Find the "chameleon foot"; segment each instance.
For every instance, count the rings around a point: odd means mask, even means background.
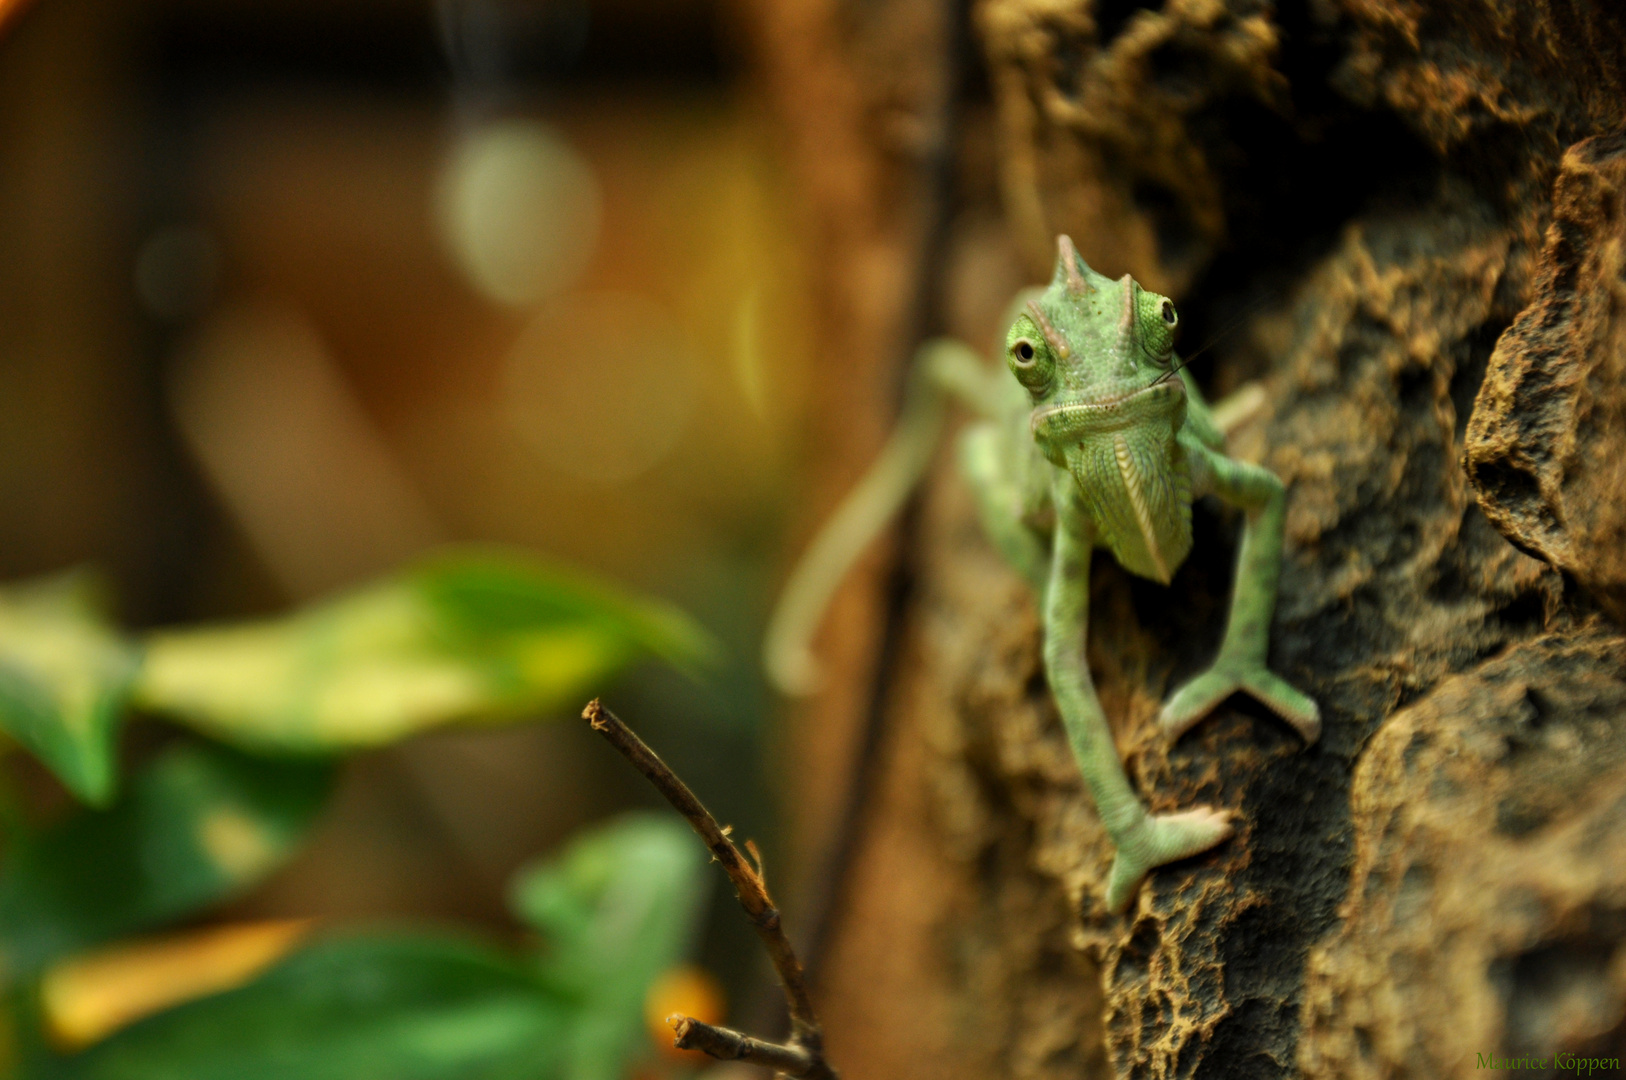
[[[1268,707],[1294,728],[1309,745],[1317,742],[1321,728],[1319,710],[1315,702],[1260,664],[1234,664],[1221,661],[1177,691],[1165,704],[1161,713],[1160,722],[1171,742],[1181,736],[1233,692],[1243,689]]]
[[[1119,843],[1107,890],[1107,907],[1115,915],[1123,910],[1150,869],[1200,853],[1220,843],[1232,834],[1231,814],[1200,806],[1190,811],[1147,817]]]

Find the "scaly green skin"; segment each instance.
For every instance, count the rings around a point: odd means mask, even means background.
[[[1003,348],[1011,375],[990,376],[972,351],[953,341],[932,342],[921,351],[900,425],[874,470],[832,518],[790,580],[768,631],[764,659],[773,680],[789,693],[808,689],[817,680],[808,640],[836,584],[922,472],[943,421],[942,396],[956,396],[986,419],[966,429],[959,445],[960,466],[974,489],[982,523],[994,544],[1042,597],[1046,673],[1077,762],[1117,851],[1106,898],[1110,911],[1123,911],[1149,869],[1207,850],[1231,835],[1230,814],[1205,807],[1168,815],[1148,814],[1126,776],[1085,662],[1089,561],[1095,547],[1106,548],[1130,572],[1167,584],[1192,547],[1192,498],[1210,493],[1246,511],[1230,618],[1216,663],[1177,691],[1162,709],[1161,723],[1170,740],[1178,738],[1232,692],[1245,689],[1314,743],[1321,730],[1317,705],[1265,667],[1281,561],[1285,502],[1281,482],[1266,469],[1228,458],[1214,418],[1173,354],[1174,307],[1168,299],[1142,289],[1128,274],[1116,282],[1088,268],[1064,235],[1050,287],[1021,295]]]
[[[1027,299],[1006,335],[1006,360],[1018,386],[989,386],[970,403],[991,419],[966,431],[961,446],[962,469],[976,490],[984,527],[1009,560],[1033,582],[1043,598],[1045,669],[1076,759],[1118,852],[1108,889],[1108,908],[1121,912],[1149,869],[1212,848],[1231,834],[1230,815],[1204,807],[1170,815],[1149,815],[1127,780],[1085,662],[1089,561],[1093,548],[1107,548],[1128,571],[1167,584],[1191,548],[1191,501],[1211,493],[1247,511],[1234,595],[1223,645],[1213,666],[1176,692],[1162,709],[1161,724],[1176,739],[1238,688],[1255,695],[1313,743],[1320,733],[1316,704],[1265,668],[1265,658],[1281,563],[1284,499],[1281,482],[1268,470],[1228,458],[1206,406],[1182,370],[1175,375],[1172,333],[1177,317],[1167,298],[1145,291],[1128,274],[1116,282],[1090,270],[1064,236],[1050,288]]]

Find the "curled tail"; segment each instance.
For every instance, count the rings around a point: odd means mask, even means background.
[[[901,507],[931,461],[946,420],[949,394],[982,407],[989,379],[973,350],[953,339],[934,339],[921,346],[912,369],[900,419],[875,463],[826,522],[792,572],[770,618],[764,641],[763,662],[770,681],[780,692],[795,697],[817,690],[822,675],[810,644],[834,592],[857,559]]]

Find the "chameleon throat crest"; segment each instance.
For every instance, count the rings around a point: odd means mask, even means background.
[[[1149,557],[1158,572],[1158,580],[1167,584],[1172,574],[1159,544],[1158,531],[1145,497],[1143,477],[1136,465],[1125,437],[1122,433],[1114,435],[1114,454],[1118,470],[1123,481]]]

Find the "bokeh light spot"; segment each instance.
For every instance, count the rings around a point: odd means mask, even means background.
[[[668,1059],[693,1063],[710,1062],[701,1052],[677,1050],[674,1046],[674,1033],[669,1019],[677,1014],[715,1025],[722,1023],[726,1016],[725,997],[721,986],[711,973],[695,965],[682,965],[670,969],[658,976],[646,992],[644,1007],[646,1028],[654,1045]]]
[[[601,199],[591,167],[554,129],[532,120],[507,120],[486,125],[467,134],[454,149],[442,176],[437,199],[439,233],[453,259],[474,290],[496,302],[521,308],[571,286],[590,257],[598,237]]]

